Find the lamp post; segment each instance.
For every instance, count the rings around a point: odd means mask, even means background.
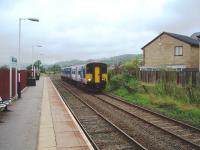
[[[39,61],[40,59],[41,63],[42,65],[42,55],[43,57],[44,53],[39,53],[38,58]],[[40,74],[40,64],[38,62],[38,71]]]
[[[32,77],[36,78],[35,77],[35,72],[33,59],[34,55],[34,47],[43,47],[40,45],[33,45],[32,48]]]
[[[18,84],[17,88],[18,98],[21,98],[21,88],[20,81],[21,83],[20,78],[21,63],[21,21],[23,20],[27,20],[37,22],[39,22],[39,19],[35,18],[19,18],[19,43],[18,47],[19,45],[18,50],[18,68],[19,72],[18,73],[18,83],[16,84]]]

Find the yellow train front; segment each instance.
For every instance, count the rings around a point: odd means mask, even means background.
[[[61,78],[66,81],[70,81],[71,84],[72,82],[77,84],[82,85],[88,89],[92,90],[93,91],[100,91],[104,89],[105,89],[107,81],[108,81],[108,73],[107,64],[98,62],[93,62],[82,65],[71,66],[63,68],[62,69]]]
[[[101,63],[89,63],[87,64],[86,65],[86,75],[85,73],[86,84],[89,89],[97,91],[101,91],[101,90],[105,89],[107,81],[108,81],[108,77],[107,64]]]

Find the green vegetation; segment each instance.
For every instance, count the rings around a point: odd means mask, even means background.
[[[57,74],[55,73],[60,73],[61,71],[61,66],[56,64],[54,65],[53,65],[47,69],[47,72]]]
[[[179,86],[174,82],[160,82],[156,84],[148,84],[141,82],[137,81],[134,77],[126,74],[121,74],[119,75],[112,75],[106,89],[107,91],[122,97],[127,101],[134,103],[138,105],[146,107],[149,109],[160,112],[168,116],[188,123],[196,126],[200,128],[200,88],[197,87],[195,88],[190,85],[184,88]]]
[[[2,65],[4,66],[0,66],[0,69],[9,69],[9,66],[7,65]]]
[[[39,68],[39,69],[41,73],[45,73],[45,69],[41,61],[42,60],[38,60],[34,62],[34,64],[35,68]],[[25,68],[28,70],[32,70],[32,64],[31,64]]]
[[[137,56],[136,57],[131,60],[131,61],[121,65],[120,67],[125,70],[128,71],[129,71],[139,68],[141,65],[141,61],[140,60],[141,58]]]

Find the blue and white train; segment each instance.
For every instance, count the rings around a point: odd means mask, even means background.
[[[108,68],[107,64],[98,62],[91,62],[93,63],[88,63],[83,65],[79,65],[62,68],[61,74],[61,78],[66,81],[73,81],[77,83],[81,84],[92,90],[96,91],[100,91],[104,89],[105,89],[107,81],[108,81]]]

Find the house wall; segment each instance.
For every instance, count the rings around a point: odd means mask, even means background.
[[[182,64],[186,65],[187,68],[198,68],[199,60],[199,52],[198,48],[190,46],[190,45],[186,43],[176,39],[166,34],[164,34],[162,35],[154,41],[144,48],[143,52],[144,56],[144,66],[147,67],[156,67],[165,64]],[[175,47],[178,46],[183,46],[183,56],[175,56]]]

